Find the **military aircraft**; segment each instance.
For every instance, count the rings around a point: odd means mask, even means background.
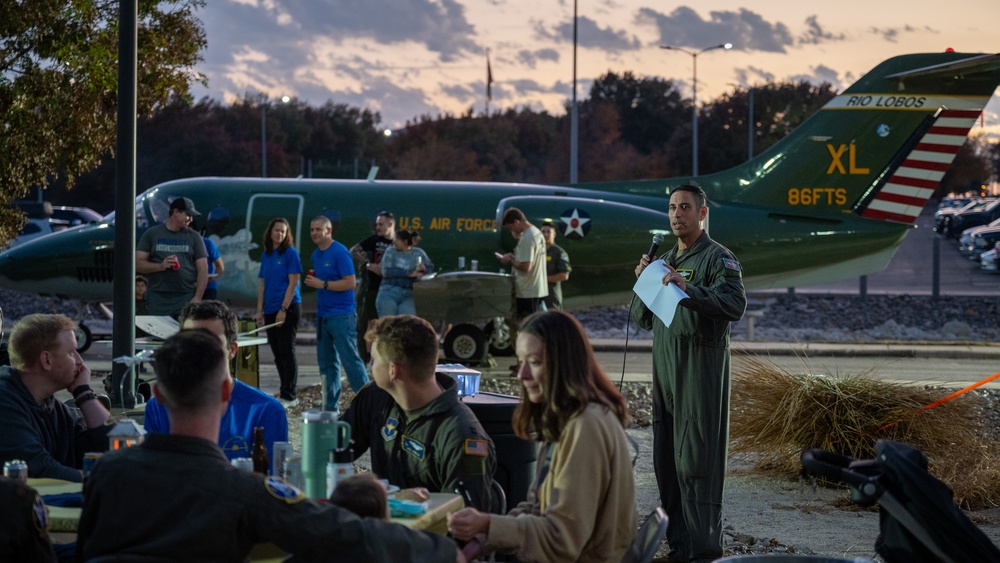
[[[306,269],[314,246],[307,234],[310,220],[321,213],[333,220],[335,239],[349,246],[371,234],[374,216],[385,208],[395,213],[397,227],[421,231],[421,245],[437,266],[439,275],[416,292],[419,314],[458,324],[445,353],[464,359],[481,357],[487,337],[474,323],[505,316],[497,302],[509,301],[510,284],[493,252],[513,247],[514,241],[499,225],[503,211],[516,206],[535,224],[550,219],[562,228],[559,243],[570,256],[574,271],[564,290],[566,308],[628,302],[636,264],[656,232],[665,235],[664,249],[673,244],[667,213],[669,187],[689,182],[700,184],[710,197],[709,232],[740,259],[747,290],[798,286],[857,277],[884,269],[944,175],[1000,81],[1000,55],[948,53],[902,55],[883,62],[827,104],[776,145],[737,168],[698,177],[559,186],[476,182],[281,179],[273,178],[192,178],[166,182],[148,190],[136,199],[137,232],[165,219],[171,199],[189,196],[203,214],[199,227],[217,243],[227,267],[219,285],[219,297],[236,307],[255,307],[261,239],[268,220],[280,216],[288,219]],[[18,291],[98,301],[111,300],[114,219],[99,223],[69,229],[0,254],[0,286]],[[493,322],[487,328],[497,349],[510,346]],[[315,306],[315,293],[306,287],[302,292],[306,311]],[[479,272],[461,271],[476,262]]]

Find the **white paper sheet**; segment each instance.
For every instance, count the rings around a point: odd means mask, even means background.
[[[662,280],[669,271],[663,260],[657,260],[647,266],[638,279],[633,289],[636,294],[651,312],[661,320],[665,325],[669,326],[672,320],[679,302],[689,296],[674,283],[663,285]]]

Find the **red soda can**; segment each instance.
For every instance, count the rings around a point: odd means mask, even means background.
[[[175,260],[177,259],[174,260],[172,268],[175,270],[179,270],[180,268],[179,260]]]
[[[315,277],[315,270],[311,269],[307,272],[308,277],[309,276],[311,276]]]

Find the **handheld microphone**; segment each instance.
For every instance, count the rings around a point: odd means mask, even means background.
[[[650,258],[651,261],[656,259],[656,253],[660,245],[664,239],[663,235],[659,233],[653,234],[651,245],[647,254]]]

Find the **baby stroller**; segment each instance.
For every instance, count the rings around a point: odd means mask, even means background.
[[[871,460],[860,460],[817,449],[805,450],[801,457],[804,468],[820,476],[849,485],[853,502],[867,507],[877,502],[880,506],[880,532],[874,548],[889,563],[974,562],[1000,561],[1000,551],[980,529],[955,505],[951,489],[927,472],[927,458],[923,453],[903,443],[879,439],[875,447],[876,457]]]

